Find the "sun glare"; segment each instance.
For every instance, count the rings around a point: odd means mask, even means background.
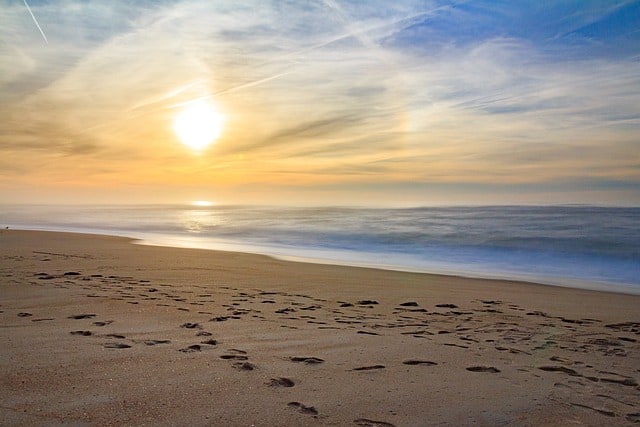
[[[191,205],[197,207],[210,207],[214,205],[214,203],[210,201],[202,200],[191,201]]]
[[[218,112],[212,103],[204,100],[200,100],[189,103],[176,117],[173,124],[173,128],[181,143],[195,150],[201,150],[205,148],[220,137],[224,121],[224,116]]]

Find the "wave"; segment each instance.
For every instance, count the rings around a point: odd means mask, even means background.
[[[25,228],[88,232],[128,236],[160,244],[238,250],[288,257],[294,256],[340,263],[379,266],[402,269],[534,280],[550,283],[572,281],[640,287],[640,208],[620,208],[585,206],[519,206],[451,207],[396,209],[346,208],[337,207],[299,208],[236,206],[195,206],[162,205],[158,206],[7,206],[0,208],[0,223],[17,228]]]

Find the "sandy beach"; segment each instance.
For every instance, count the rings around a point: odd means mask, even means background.
[[[0,359],[0,417],[3,425],[173,425],[276,426],[329,425],[345,426],[516,425],[638,425],[640,419],[640,297],[524,283],[282,261],[259,255],[137,245],[125,238],[62,233],[1,230],[0,235],[0,313],[3,350]]]

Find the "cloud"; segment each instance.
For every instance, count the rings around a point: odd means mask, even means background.
[[[305,182],[375,182],[458,183],[541,182],[573,176],[623,182],[639,179],[637,137],[640,130],[640,37],[625,18],[638,12],[638,2],[557,2],[552,5],[495,1],[306,2],[217,2],[183,1],[119,3],[66,1],[31,5],[51,44],[46,46],[21,2],[10,2],[3,12],[6,23],[0,31],[0,113],[0,156],[42,166],[34,176],[42,178],[62,167],[84,174],[93,167],[101,177],[121,174],[122,180],[212,182],[255,182],[258,176],[277,183],[280,176],[297,176]],[[182,104],[201,97],[210,98],[227,116],[225,134],[214,148],[198,158],[186,154],[171,131],[171,120]]]

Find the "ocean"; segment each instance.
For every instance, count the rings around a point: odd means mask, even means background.
[[[640,208],[580,206],[497,206],[475,207],[430,207],[395,209],[325,207],[321,208],[295,207],[156,205],[133,206],[0,206],[0,226],[11,228],[108,234],[140,239],[143,244],[227,250],[265,254],[285,259],[374,267],[397,270],[449,274],[472,277],[525,280],[548,284],[640,294]]]

